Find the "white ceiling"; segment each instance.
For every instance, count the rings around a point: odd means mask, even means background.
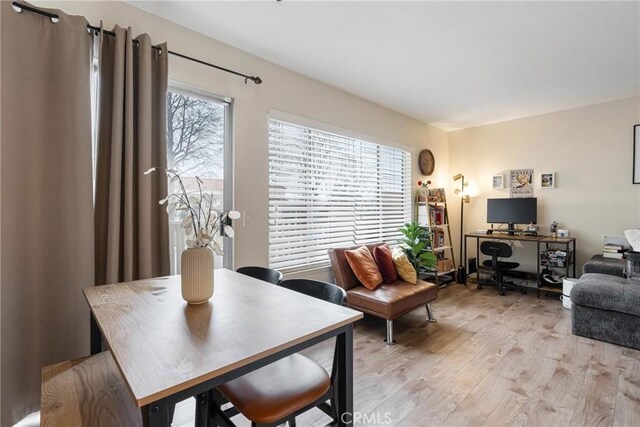
[[[297,1],[285,0],[248,2],[133,1],[136,6],[272,62],[381,105],[448,130],[463,128],[576,107],[638,95],[640,91],[640,2],[431,2]]]

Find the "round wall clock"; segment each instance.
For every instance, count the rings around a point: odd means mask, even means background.
[[[420,170],[422,174],[426,176],[430,176],[434,171],[435,165],[435,161],[433,153],[429,149],[425,149],[420,152],[418,160]]]

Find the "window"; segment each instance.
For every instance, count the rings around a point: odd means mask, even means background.
[[[402,236],[398,229],[411,218],[411,154],[404,150],[278,120],[269,119],[269,264],[274,269],[291,270],[324,266],[329,265],[327,252],[329,248],[364,244],[382,241],[394,243]]]
[[[180,172],[188,192],[198,193],[197,175],[203,182],[203,191],[210,192],[214,195],[214,209],[219,210],[229,210],[231,198],[230,183],[231,135],[230,102],[212,95],[199,93],[172,83],[167,94],[167,166]],[[171,274],[180,274],[180,255],[186,247],[186,237],[180,225],[182,212],[169,210],[169,232],[171,267]],[[225,248],[224,258],[216,255],[215,264],[217,268],[224,266],[231,267],[231,241],[227,237],[224,242]],[[179,184],[169,182],[169,194],[176,190],[173,186]]]

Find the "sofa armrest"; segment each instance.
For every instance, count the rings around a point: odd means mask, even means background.
[[[623,277],[626,270],[626,260],[622,259],[605,258],[601,255],[595,255],[583,265],[583,273],[594,273],[605,274],[619,277]]]

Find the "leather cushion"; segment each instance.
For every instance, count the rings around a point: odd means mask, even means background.
[[[352,288],[347,291],[347,304],[354,308],[361,308],[363,311],[372,313],[384,318],[392,320],[399,316],[436,299],[438,292],[438,286],[432,283],[418,280],[416,284],[412,284],[405,281],[398,281],[392,284],[383,284],[373,291],[369,290],[362,286]]]
[[[221,386],[217,389],[246,417],[254,423],[263,423],[268,424],[277,422],[317,400],[329,390],[330,384],[330,378],[325,369],[310,359],[299,354],[294,354],[243,376]]]
[[[402,249],[398,247],[394,247],[393,252],[392,250],[393,261],[397,270],[398,276],[404,281],[413,284],[417,284],[417,273],[415,269],[408,259],[406,255]]]
[[[362,246],[356,249],[345,251],[345,256],[353,272],[360,283],[368,289],[373,290],[382,283],[383,279],[370,251],[366,246]]]
[[[384,283],[390,284],[398,280],[398,274],[397,270],[393,261],[392,254],[390,248],[385,244],[379,246],[374,248],[373,253],[373,257],[378,267],[383,279]]]
[[[350,267],[345,255],[346,251],[358,248],[358,246],[353,247],[339,248],[333,248],[328,250],[329,257],[334,275],[336,284],[346,290],[357,286],[361,286]],[[381,244],[382,242],[366,245],[370,252],[372,252],[374,248]]]

